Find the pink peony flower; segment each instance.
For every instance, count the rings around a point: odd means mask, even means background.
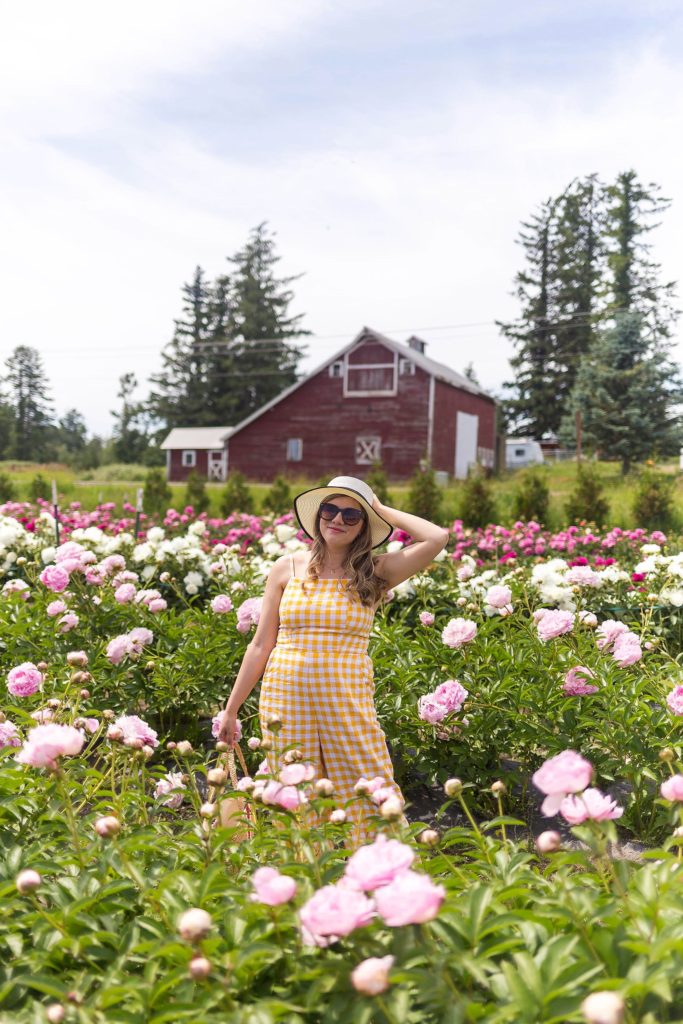
[[[260,617],[262,604],[262,598],[258,597],[256,598],[249,598],[240,605],[237,611],[237,630],[242,633],[247,633],[253,625],[258,625]]]
[[[442,721],[449,713],[447,708],[435,698],[434,694],[427,694],[419,698],[418,703],[418,714],[421,719],[433,725]]]
[[[512,599],[512,592],[509,586],[503,585],[496,585],[489,588],[486,592],[484,600],[491,608],[501,609],[511,605]]]
[[[16,725],[8,720],[3,721],[5,722],[0,722],[0,748],[7,747],[17,747],[21,745],[21,739],[18,733]]]
[[[374,915],[374,904],[363,893],[337,885],[330,884],[319,889],[302,907],[299,914],[304,942],[308,945],[327,946],[358,928],[369,924]]]
[[[122,730],[122,741],[124,744],[132,740],[140,739],[144,745],[152,747],[158,746],[158,738],[157,734],[146,722],[136,715],[120,716],[114,723],[114,727]]]
[[[109,661],[117,666],[130,651],[130,643],[127,635],[123,634],[113,638],[107,645],[106,654]]]
[[[601,577],[592,569],[586,565],[572,567],[565,576],[565,580],[568,584],[581,586],[600,587],[602,582]]]
[[[374,896],[378,912],[386,924],[392,927],[424,923],[436,917],[447,892],[443,886],[434,884],[428,876],[407,869],[396,875],[392,882],[376,890]]]
[[[596,633],[597,639],[597,647],[602,650],[611,647],[619,635],[628,632],[628,628],[625,623],[615,620],[605,620],[598,628]]]
[[[462,618],[454,618],[449,621],[441,634],[443,643],[452,648],[459,648],[465,644],[471,642],[477,634],[477,627],[475,622]]]
[[[683,775],[677,773],[661,784],[660,791],[662,797],[670,801],[683,801]]]
[[[305,765],[299,762],[284,766],[279,774],[279,780],[285,786],[295,786],[303,782],[307,782],[312,781],[315,776],[315,770],[313,766],[309,764]]]
[[[612,655],[614,659],[620,667],[627,667],[636,663],[642,659],[642,651],[639,637],[631,631],[627,631],[618,635],[613,643]]]
[[[456,680],[447,680],[437,686],[434,692],[434,696],[436,700],[447,708],[449,712],[457,712],[461,710],[462,706],[468,695],[468,691]]]
[[[183,801],[184,796],[183,792],[186,788],[182,773],[178,772],[168,772],[164,777],[158,781],[155,790],[155,797],[159,799],[162,804],[172,809],[176,809],[180,807]]]
[[[670,710],[674,715],[679,716],[683,715],[683,685],[676,686],[667,696],[666,701]]]
[[[583,610],[578,612],[578,616],[579,624],[584,626],[587,628],[595,628],[598,624],[597,616],[593,613],[588,611]]]
[[[361,962],[351,973],[352,986],[361,994],[371,996],[379,995],[387,990],[389,986],[389,972],[393,966],[395,958],[390,955],[380,958],[372,957]]]
[[[296,881],[292,878],[282,874],[274,868],[265,866],[257,869],[252,876],[252,882],[255,890],[250,899],[270,906],[277,906],[287,902],[293,898],[297,889]]]
[[[99,568],[104,575],[108,576],[120,570],[125,569],[125,559],[122,555],[116,554],[105,557],[99,565]]]
[[[351,855],[346,865],[344,876],[356,889],[369,891],[388,884],[393,881],[398,874],[410,867],[415,857],[414,851],[408,846],[394,839],[389,839],[380,834],[373,843],[363,845]]]
[[[580,696],[589,695],[598,691],[599,687],[587,684],[585,680],[595,678],[594,673],[588,668],[576,665],[565,674],[563,688],[565,693],[572,696]]]
[[[137,627],[128,632],[128,637],[131,647],[131,653],[138,655],[142,653],[143,647],[148,646],[153,642],[154,636],[150,630],[144,627]]]
[[[57,600],[48,604],[46,610],[49,617],[56,617],[61,615],[67,611],[67,606],[65,602],[61,600]]]
[[[233,605],[232,601],[228,595],[220,594],[211,599],[211,608],[214,613],[220,614],[224,614],[229,612],[233,609]]]
[[[66,568],[60,565],[49,565],[41,573],[39,577],[40,581],[50,590],[54,592],[62,592],[68,588],[70,578],[69,573]]]
[[[434,624],[435,618],[433,614],[426,611],[422,611],[419,616],[419,620],[422,625],[426,627],[430,627]]]
[[[147,602],[147,607],[152,614],[158,614],[167,610],[168,605],[166,600],[161,597],[156,597]]]
[[[570,825],[576,825],[588,820],[594,820],[599,821],[620,818],[623,813],[623,808],[619,807],[616,802],[596,788],[588,788],[579,796],[568,796],[563,799],[560,806],[560,813]]]
[[[20,763],[35,767],[46,767],[55,771],[57,767],[57,758],[63,756],[74,756],[80,753],[84,743],[84,736],[82,732],[71,726],[51,723],[34,727],[29,732],[27,738],[15,759]]]
[[[131,602],[135,599],[137,591],[135,585],[131,583],[123,583],[115,590],[114,597],[117,603],[122,604],[126,604]]]
[[[3,595],[13,594],[18,595],[24,600],[28,600],[30,596],[30,589],[28,583],[20,579],[9,579],[3,586],[2,591]]]
[[[20,697],[29,696],[35,693],[39,690],[44,678],[42,674],[33,663],[27,662],[19,665],[11,669],[7,676],[7,688],[10,694]]]
[[[574,614],[568,611],[556,610],[549,610],[537,621],[537,630],[539,639],[543,642],[556,638],[571,631],[574,624]]]
[[[59,619],[58,626],[59,632],[64,633],[69,632],[79,624],[79,617],[73,612],[68,612]]]
[[[541,807],[542,815],[551,816],[557,813],[564,798],[567,794],[579,792],[589,785],[592,774],[592,765],[577,753],[571,750],[566,750],[546,761],[532,776],[533,784],[547,796]]]
[[[212,718],[212,727],[211,731],[214,738],[219,737],[220,730],[225,712],[223,711]],[[240,741],[242,737],[242,728],[240,720],[236,719],[236,725],[235,738],[236,742]]]

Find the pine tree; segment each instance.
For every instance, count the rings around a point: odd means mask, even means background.
[[[678,449],[683,435],[676,405],[683,400],[683,385],[678,367],[672,363],[669,354],[670,344],[647,329],[641,316],[636,313],[619,313],[615,318],[615,326],[599,333],[589,353],[582,360],[561,433],[566,440],[573,440],[575,410],[581,411],[584,444],[604,457],[621,459],[623,473],[627,473],[632,463],[654,455],[671,454]]]
[[[130,372],[121,376],[119,380],[119,389],[117,397],[123,402],[120,412],[112,411],[111,414],[116,421],[113,432],[113,449],[115,460],[124,463],[135,463],[141,461],[150,441],[144,420],[146,411],[143,404],[130,401],[138,385],[135,375]]]
[[[81,455],[85,450],[87,442],[87,426],[83,416],[77,409],[71,408],[59,420],[56,436],[57,443],[60,451],[60,458],[70,462]]]
[[[49,386],[40,355],[36,349],[21,345],[16,348],[6,363],[7,369],[6,379],[10,389],[10,401],[14,412],[12,457],[23,460],[45,461],[52,455],[53,437],[53,413],[51,400],[49,396]]]

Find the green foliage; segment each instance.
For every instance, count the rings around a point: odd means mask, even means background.
[[[388,481],[386,473],[381,462],[374,462],[365,479],[366,482],[371,488],[381,503],[389,506],[393,503],[388,490]]]
[[[30,501],[35,502],[39,499],[48,500],[51,496],[51,484],[40,474],[38,474],[31,479],[28,488],[28,496]]]
[[[184,499],[184,505],[192,507],[197,515],[207,511],[210,505],[210,499],[206,489],[206,480],[202,475],[193,470],[189,474],[187,478]]]
[[[278,475],[274,480],[272,485],[263,498],[262,505],[263,510],[272,512],[275,515],[281,515],[291,510],[292,504],[292,498],[291,489],[287,481],[282,475]]]
[[[432,522],[440,523],[443,497],[441,489],[436,480],[434,470],[428,463],[424,462],[417,468],[410,481],[410,487],[407,499],[407,507],[410,512]]]
[[[172,495],[171,490],[167,483],[165,473],[160,469],[150,469],[145,476],[144,485],[143,507],[146,514],[157,513],[163,513],[169,506]]]
[[[49,384],[39,352],[34,348],[24,345],[18,345],[6,363],[7,369],[6,379],[10,390],[10,402],[14,415],[12,431],[12,456],[18,459],[31,459],[46,460],[52,457],[54,452],[53,421],[53,408],[49,393]]]
[[[648,529],[669,530],[675,523],[677,518],[675,514],[673,500],[674,478],[658,471],[653,467],[645,467],[639,473],[633,501],[633,513],[638,524]]]
[[[528,468],[519,473],[515,490],[513,496],[513,514],[515,519],[526,521],[534,520],[541,523],[547,522],[550,496],[546,472],[541,466]]]
[[[480,469],[476,468],[469,473],[460,490],[457,515],[466,527],[484,527],[489,524],[496,522],[497,514],[497,508],[491,482]]]
[[[594,464],[583,461],[578,464],[576,484],[565,505],[565,511],[569,523],[574,524],[583,521],[594,523],[599,527],[603,526],[609,516],[609,504],[604,495],[604,488],[599,474]]]
[[[220,504],[221,514],[226,517],[236,513],[253,514],[255,505],[253,495],[247,484],[245,476],[240,471],[233,471],[229,473],[227,484],[221,493]]]
[[[11,477],[6,472],[0,472],[0,502],[3,502],[16,500],[17,496],[17,492],[16,487]]]

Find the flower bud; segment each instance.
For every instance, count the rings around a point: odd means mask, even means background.
[[[76,1005],[80,1005],[82,1003],[83,999],[81,995],[78,991],[74,990],[70,990],[67,994],[67,1000],[72,1003]]]
[[[444,791],[448,797],[456,797],[463,791],[463,785],[461,780],[457,778],[452,778],[447,780],[444,786]]]
[[[221,752],[225,752],[230,748],[228,743],[223,741],[216,742],[216,747],[217,751]]]
[[[389,987],[389,973],[394,962],[394,957],[389,955],[382,958],[369,958],[361,962],[351,973],[351,979],[354,989],[363,995],[375,996],[385,992]]]
[[[669,763],[673,761],[675,757],[675,752],[670,748],[663,748],[659,753],[659,759],[663,762]]]
[[[624,1018],[625,1004],[621,995],[613,991],[598,991],[590,994],[581,1004],[581,1009],[587,1024],[622,1024]]]
[[[218,768],[214,768],[207,771],[207,782],[213,786],[224,786],[227,781],[228,776],[225,770]]]
[[[103,838],[108,838],[119,833],[121,829],[121,822],[115,815],[107,815],[99,818],[95,821],[94,828],[97,834]]]
[[[67,653],[66,659],[68,664],[71,666],[76,666],[83,667],[88,664],[88,655],[83,651],[72,651]]]
[[[433,847],[437,845],[440,839],[439,833],[433,829],[426,829],[418,835],[418,841],[423,845],[429,847]]]
[[[161,573],[159,578],[161,583],[166,583],[170,581],[171,577],[171,576],[170,572],[166,571],[165,571]]]
[[[266,726],[268,730],[274,734],[278,734],[282,730],[283,722],[279,716],[272,716],[266,720]]]
[[[324,778],[320,778],[315,782],[314,787],[316,791],[320,796],[329,797],[334,793],[334,786],[330,779]]]
[[[178,919],[177,926],[180,936],[185,940],[193,943],[198,942],[208,934],[212,927],[213,923],[209,914],[201,908],[191,908],[181,914]]]
[[[48,670],[48,663],[44,661],[41,661],[37,663],[36,668],[42,673]]]
[[[54,1003],[46,1006],[46,1018],[49,1024],[61,1024],[65,1016],[65,1009],[60,1003]]]
[[[491,786],[491,791],[494,796],[498,797],[506,795],[507,790],[505,784],[499,780],[494,782]]]
[[[54,710],[58,709],[61,705],[61,701],[56,698],[50,698],[47,702],[48,707]]]
[[[396,796],[391,796],[382,802],[380,809],[380,814],[387,820],[391,821],[400,819],[403,815],[403,804],[400,798]]]
[[[91,695],[89,690],[84,688],[80,690],[80,697],[85,700],[89,699]]]
[[[193,753],[193,749],[192,745],[188,740],[182,740],[177,743],[176,747],[177,753],[181,756],[188,756]]]
[[[674,829],[672,834],[674,838],[679,839],[683,839],[683,826],[678,826]]]
[[[102,711],[102,715],[103,719],[110,721],[115,718],[115,712],[111,709],[106,709]]]
[[[251,751],[255,751],[259,749],[261,745],[261,740],[257,737],[250,737],[246,744]]]
[[[4,723],[6,720],[6,715],[3,713],[5,712],[0,711],[0,723]]]
[[[27,564],[27,558],[24,556],[19,556],[16,560],[16,561],[17,566],[22,566],[26,564]]]
[[[19,893],[25,894],[38,888],[42,884],[42,879],[39,873],[32,869],[24,869],[17,874],[15,882],[16,887]]]
[[[212,802],[206,802],[202,803],[200,807],[200,815],[204,818],[210,819],[216,815],[216,804]]]
[[[170,751],[172,751],[176,749],[177,745],[174,741],[168,741],[166,744],[166,749]]]
[[[459,597],[456,602],[457,606],[459,607],[463,607],[465,606],[467,602],[466,598],[462,597]]]
[[[272,742],[265,738],[261,740],[260,749],[266,752],[272,750]]]
[[[154,748],[148,745],[143,745],[141,752],[145,760],[151,759],[154,755]]]
[[[132,736],[124,739],[124,746],[136,750],[141,750],[144,744],[143,738],[136,736]]]
[[[343,824],[347,819],[346,811],[342,808],[336,808],[331,812],[329,820],[333,824]]]
[[[120,726],[114,725],[110,725],[107,730],[106,736],[110,741],[115,742],[119,742],[123,740],[124,735],[123,730]]]
[[[192,958],[189,965],[189,972],[194,981],[204,980],[210,975],[212,968],[212,964],[206,957],[197,956]]]
[[[536,846],[539,853],[544,854],[555,852],[561,848],[561,834],[553,830],[548,830],[539,834],[536,839]]]

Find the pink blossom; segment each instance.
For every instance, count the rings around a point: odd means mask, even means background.
[[[68,612],[59,619],[58,626],[59,632],[64,633],[69,632],[79,624],[79,617],[73,612]]]
[[[11,669],[7,676],[7,688],[10,694],[20,697],[29,696],[35,693],[39,690],[44,678],[41,673],[33,663],[27,662],[19,665]]]
[[[57,600],[48,604],[46,610],[47,615],[51,617],[56,617],[61,615],[67,611],[67,606],[65,602],[61,600]]]
[[[214,738],[219,736],[225,712],[224,710],[212,718],[212,727],[211,731]],[[239,742],[242,737],[242,728],[240,720],[238,718],[236,721],[235,742]]]
[[[161,597],[157,597],[147,602],[147,607],[152,614],[157,614],[167,610],[168,605],[166,600]]]
[[[619,635],[628,632],[628,628],[625,623],[615,620],[606,620],[597,628],[597,647],[602,650],[611,647],[614,643]]]
[[[477,634],[477,627],[475,622],[462,618],[453,618],[448,622],[441,635],[443,643],[447,646],[453,648],[459,648],[465,644],[471,642]]]
[[[595,678],[595,674],[588,668],[576,665],[565,674],[563,688],[565,693],[572,696],[580,696],[589,695],[598,691],[599,687],[587,684],[585,680]]]
[[[660,790],[662,797],[670,801],[683,801],[683,775],[677,774],[664,781],[661,785]]]
[[[263,803],[267,804],[276,805],[286,810],[292,811],[296,811],[302,804],[307,803],[307,799],[295,786],[289,785],[283,785],[279,782],[275,780],[271,780],[265,784],[262,794]]]
[[[670,710],[674,715],[679,716],[683,715],[683,685],[676,686],[667,696],[666,701]]]
[[[496,585],[491,587],[487,590],[484,598],[486,603],[492,608],[501,609],[506,607],[512,603],[512,592],[509,586],[503,585]]]
[[[620,667],[627,667],[636,663],[642,659],[642,651],[640,643],[640,638],[632,632],[628,631],[617,636],[613,646],[612,654],[614,659]]]
[[[619,807],[616,802],[596,788],[588,788],[579,796],[566,796],[562,801],[560,807],[560,813],[570,825],[576,825],[588,820],[594,820],[599,821],[620,818],[623,813],[623,808]]]
[[[69,573],[63,566],[57,565],[49,565],[41,573],[39,577],[40,581],[50,590],[54,592],[62,592],[68,587],[70,578]]]
[[[577,753],[571,750],[565,750],[544,762],[532,777],[533,784],[547,796],[541,807],[542,815],[549,816],[556,814],[560,807],[562,800],[567,794],[579,792],[588,786],[592,775],[592,765]]]
[[[462,706],[468,695],[468,691],[456,680],[447,680],[437,686],[434,692],[434,696],[436,700],[447,708],[449,712],[457,712],[461,710]]]
[[[601,577],[586,564],[581,566],[575,566],[568,571],[565,577],[566,582],[572,585],[595,587],[600,587],[602,582]]]
[[[124,745],[127,741],[140,739],[144,745],[152,747],[158,746],[158,740],[157,733],[146,722],[136,715],[120,716],[115,722],[114,726],[119,728],[123,734],[123,738]]]
[[[0,722],[0,748],[7,747],[17,747],[21,745],[21,739],[18,733],[16,725],[8,720],[3,721],[5,722]]]
[[[448,709],[436,699],[433,693],[421,696],[418,701],[418,715],[422,720],[434,725],[442,721],[449,713]]]
[[[257,597],[253,598],[249,598],[240,605],[237,611],[237,630],[242,633],[247,633],[250,629],[252,625],[258,625],[260,617],[262,604],[262,598]]]
[[[105,576],[108,576],[117,571],[125,568],[125,558],[119,554],[113,554],[104,558],[99,565],[100,569]]]
[[[302,907],[299,914],[304,942],[308,945],[327,946],[358,928],[369,924],[374,915],[374,904],[362,893],[337,885],[330,884],[319,889]]]
[[[543,642],[556,638],[571,631],[574,624],[574,614],[568,611],[558,610],[549,610],[537,621],[537,630],[539,639]]]
[[[426,627],[430,627],[434,624],[435,618],[433,614],[427,611],[422,611],[419,616],[419,620],[422,625]]]
[[[233,604],[231,599],[228,595],[220,594],[211,599],[211,608],[214,613],[223,614],[230,612],[233,608]]]
[[[71,726],[51,723],[34,727],[29,731],[28,736],[16,758],[19,763],[35,767],[46,767],[52,770],[57,769],[57,758],[68,755],[73,756],[79,754],[83,746],[84,736],[82,732]]]
[[[273,867],[264,866],[256,870],[252,876],[252,882],[255,891],[251,900],[271,906],[276,906],[286,903],[294,897],[297,889],[296,881],[292,878],[282,874]]]
[[[23,600],[28,600],[30,596],[30,589],[28,583],[20,579],[10,579],[3,585],[2,592],[4,595],[11,594],[19,594]]]
[[[397,874],[391,882],[375,891],[374,896],[378,912],[386,924],[392,927],[423,923],[433,919],[438,913],[446,894],[445,887],[434,884],[428,876],[408,869]]]
[[[48,707],[31,712],[31,716],[37,723],[42,724],[52,721],[54,717],[54,713],[52,709]]]
[[[394,963],[394,956],[388,955],[382,958],[372,957],[366,959],[356,966],[351,973],[352,986],[361,994],[371,996],[379,995],[389,989],[389,973]]]
[[[305,765],[299,762],[283,766],[279,774],[280,782],[285,786],[295,786],[303,782],[312,781],[315,776],[315,770],[313,766],[309,764]]]
[[[136,627],[127,634],[131,645],[131,653],[138,655],[142,653],[143,647],[148,646],[153,642],[154,636],[150,630],[144,627]]]
[[[112,664],[117,665],[121,662],[126,655],[130,653],[131,645],[127,634],[123,634],[113,638],[107,645],[106,656]]]
[[[369,891],[388,884],[393,881],[397,874],[409,868],[415,857],[414,851],[408,846],[394,839],[389,839],[380,834],[373,843],[364,845],[351,855],[346,865],[344,875],[357,889]]]
[[[118,604],[126,604],[132,602],[135,598],[137,590],[134,584],[130,583],[123,583],[115,590],[114,597]]]
[[[596,615],[589,611],[583,610],[578,612],[578,619],[580,624],[588,628],[593,628],[597,627],[598,621]]]
[[[182,773],[178,772],[168,772],[164,777],[158,781],[155,790],[155,797],[159,799],[162,804],[172,809],[176,809],[181,806],[184,797],[183,792],[186,788]]]

